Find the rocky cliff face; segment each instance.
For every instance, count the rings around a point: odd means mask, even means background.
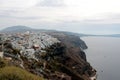
[[[65,57],[67,57],[66,61],[65,59],[64,61],[64,65],[69,68],[68,74],[71,75],[72,80],[89,80],[89,76],[90,77],[96,74],[96,72],[90,65],[87,61],[86,56],[83,50],[86,49],[87,49],[87,47],[85,43],[80,38],[76,36],[63,33],[58,32],[54,32],[53,34],[53,32],[49,32],[49,34],[57,38],[59,39],[57,40],[60,40],[63,45],[64,43],[65,48],[65,52],[63,53],[65,53]]]
[[[76,36],[66,34],[62,33],[52,32],[45,32],[42,36],[37,34],[32,34],[28,33],[23,35],[22,33],[16,34],[20,36],[15,36],[15,34],[13,34],[6,39],[4,40],[1,39],[1,47],[4,46],[3,50],[4,52],[4,58],[5,58],[11,61],[9,61],[9,65],[12,65],[20,67],[32,73],[40,76],[43,77],[48,80],[90,80],[90,77],[94,76],[96,73],[96,72],[90,65],[87,61],[86,56],[82,49],[86,49],[87,47],[84,42],[85,41],[80,40],[80,38]],[[14,41],[14,42],[12,41],[13,39]],[[24,36],[26,37],[21,37]]]

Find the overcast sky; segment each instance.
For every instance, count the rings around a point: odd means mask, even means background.
[[[81,33],[100,34],[105,34],[120,33],[120,0],[0,0],[0,28],[2,29],[6,27],[18,25],[23,25],[36,28],[53,29],[68,31],[76,32]]]

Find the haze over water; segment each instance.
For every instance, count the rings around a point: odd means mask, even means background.
[[[106,37],[82,37],[81,39],[85,41],[88,47],[88,48],[89,49],[85,50],[87,57],[87,59],[96,70],[97,70],[98,78],[97,80],[120,80],[120,61],[119,63],[120,59],[120,38]]]

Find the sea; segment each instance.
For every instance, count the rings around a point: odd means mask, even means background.
[[[97,80],[120,80],[120,38],[114,37],[81,37],[82,40],[85,41],[86,45],[87,43],[88,49],[85,50],[86,56],[87,56],[87,60],[97,71]]]

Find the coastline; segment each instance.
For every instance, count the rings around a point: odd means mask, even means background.
[[[90,77],[90,80],[97,80],[97,74],[96,74],[92,77]]]

